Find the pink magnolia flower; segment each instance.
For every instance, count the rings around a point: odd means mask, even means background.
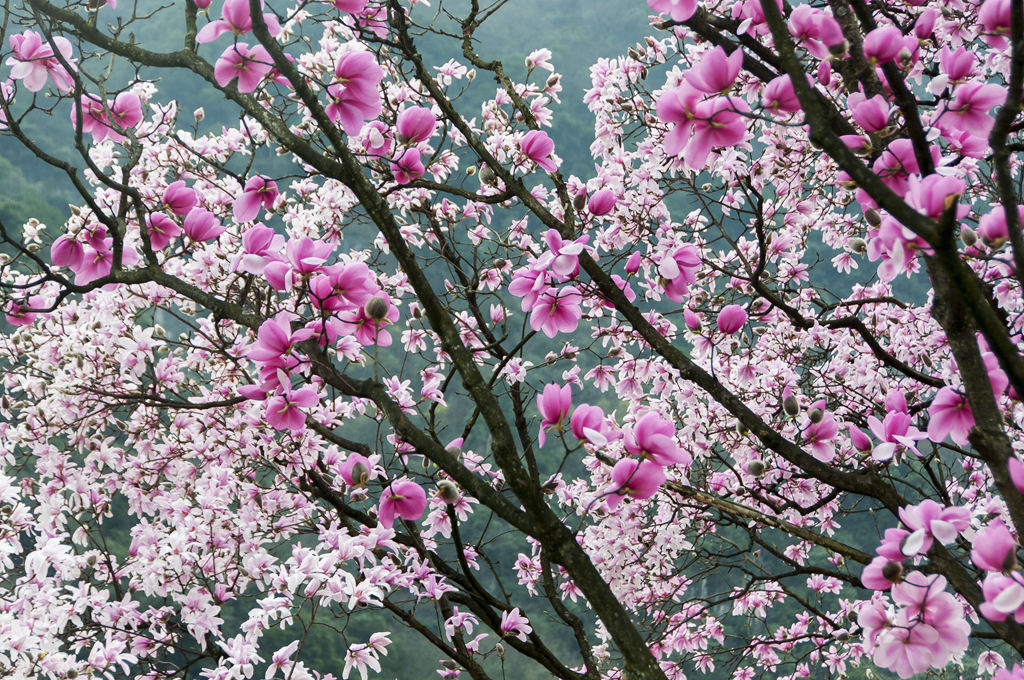
[[[904,35],[898,27],[890,24],[875,28],[864,36],[863,45],[864,55],[874,64],[883,64],[896,58],[900,51],[908,46]]]
[[[238,78],[237,86],[240,93],[249,93],[255,91],[259,84],[273,69],[272,58],[262,45],[257,45],[251,49],[245,42],[238,42],[226,48],[215,64],[214,75],[219,86],[224,87],[233,79]]]
[[[213,213],[198,206],[190,210],[183,221],[183,228],[186,234],[194,241],[201,242],[215,239],[226,230]]]
[[[366,7],[368,0],[331,0],[331,4],[337,9],[346,13],[355,14],[362,12]]]
[[[748,317],[746,312],[741,305],[732,304],[722,308],[717,317],[717,326],[720,332],[729,335],[733,334],[740,330],[746,324]]]
[[[158,251],[163,249],[181,233],[181,229],[177,223],[165,214],[161,213],[152,213],[147,218],[146,222],[147,232],[152,250]]]
[[[366,51],[347,52],[340,57],[335,69],[336,82],[328,86],[327,91],[329,103],[325,111],[331,121],[336,123],[340,121],[343,129],[348,136],[358,135],[365,121],[373,119],[380,115],[382,107],[378,85],[383,78],[383,71],[376,62],[373,54]]]
[[[258,275],[263,275],[268,263],[277,259],[285,244],[283,236],[277,235],[274,230],[258,222],[243,234],[242,241],[242,251],[238,256],[233,266],[233,270],[239,270]]]
[[[26,311],[28,309],[38,309],[45,306],[45,302],[43,298],[39,296],[30,296],[26,299],[21,301],[10,301],[7,306],[6,311],[5,318],[8,323],[14,326],[20,326],[31,325],[37,317],[39,313]]]
[[[382,492],[378,510],[379,523],[383,526],[388,528],[392,527],[396,516],[408,521],[415,521],[421,518],[426,507],[427,503],[426,493],[422,487],[409,479],[400,479],[389,484]]]
[[[391,162],[390,168],[396,182],[401,185],[405,185],[423,176],[425,172],[424,166],[421,160],[420,152],[414,148],[410,148],[405,150],[399,158]]]
[[[247,222],[256,218],[261,206],[268,211],[272,210],[279,193],[276,183],[265,176],[257,175],[249,179],[244,186],[242,194],[234,200],[233,211],[235,219],[239,222]]]
[[[954,50],[945,45],[939,52],[939,62],[940,70],[950,82],[957,83],[964,81],[974,75],[976,69],[978,58],[974,53],[962,46],[958,47]]]
[[[665,280],[664,285],[666,297],[676,302],[683,302],[686,298],[690,285],[696,283],[696,275],[701,265],[700,251],[694,244],[683,244],[661,259],[658,266],[659,275]]]
[[[100,98],[87,94],[83,95],[80,101],[83,118],[82,125],[82,132],[91,134],[96,144],[109,139],[115,142],[123,141],[125,137],[120,131],[133,129],[143,120],[141,99],[133,92],[127,91],[118,94],[113,101],[104,105]],[[70,114],[72,123],[77,127],[77,107],[72,107]]]
[[[363,139],[363,147],[367,153],[375,155],[382,156],[390,154],[392,147],[391,132],[387,125],[379,121],[372,121],[364,125],[362,133]]]
[[[929,410],[928,436],[930,440],[937,443],[942,441],[948,436],[956,443],[964,447],[968,442],[968,435],[974,424],[974,418],[966,397],[950,387],[943,387],[933,400]]]
[[[304,327],[292,332],[291,323],[294,318],[290,313],[279,313],[278,315],[263,322],[257,332],[257,339],[247,350],[248,357],[258,363],[276,368],[283,368],[287,370],[295,366],[299,361],[291,354],[295,345],[309,338],[314,333],[309,329]]]
[[[1009,235],[1005,209],[1000,205],[995,205],[991,211],[980,218],[978,224],[978,233],[987,245],[993,248],[998,248],[1007,240]],[[1024,224],[1024,206],[1016,206],[1022,224]]]
[[[287,429],[293,431],[302,431],[305,427],[305,413],[299,409],[312,407],[318,403],[318,396],[315,388],[307,387],[297,390],[288,390],[282,394],[267,398],[265,405],[266,422],[276,429]]]
[[[545,240],[552,256],[550,268],[558,275],[564,277],[571,277],[579,272],[579,256],[586,248],[586,244],[591,237],[587,234],[574,241],[564,242],[559,232],[554,229],[549,229],[545,234]]]
[[[546,431],[548,427],[553,427],[557,430],[561,431],[565,419],[568,415],[571,405],[571,385],[548,384],[536,398],[538,410],[542,417],[540,432],[538,436],[538,443],[540,447],[544,447],[546,440]]]
[[[649,460],[639,460],[627,458],[618,461],[613,468],[611,474],[612,481],[611,492],[607,495],[606,504],[610,509],[614,509],[619,504],[623,497],[628,496],[638,499],[644,499],[655,495],[666,480],[664,469],[659,465]]]
[[[162,200],[162,204],[165,209],[170,210],[174,215],[184,216],[196,205],[197,198],[194,190],[187,187],[186,183],[182,180],[178,180],[168,185],[164,192]]]
[[[956,130],[967,131],[976,136],[987,137],[994,124],[994,119],[988,114],[992,107],[1000,105],[1005,101],[1007,94],[1005,87],[994,84],[977,81],[970,81],[957,86],[954,91],[953,99],[940,105],[936,111],[935,122],[946,130]]]
[[[625,428],[623,432],[623,446],[628,453],[648,459],[662,467],[679,464],[688,465],[692,462],[692,457],[678,445],[675,437],[676,429],[672,422],[662,419],[656,412],[649,412],[643,416],[631,427]]]
[[[1008,574],[989,572],[981,585],[984,601],[979,608],[982,615],[986,618],[993,621],[1002,621],[1012,615],[1017,623],[1024,623],[1024,575],[1016,570]]]
[[[738,49],[731,54],[727,56],[724,49],[719,45],[703,54],[699,62],[686,73],[685,80],[696,89],[707,94],[716,94],[726,91],[734,84],[742,66],[743,60],[742,50]]]
[[[528,639],[527,636],[532,633],[532,628],[529,624],[527,618],[521,614],[518,607],[510,611],[503,611],[500,624],[500,629],[503,635],[516,637],[525,643]]]
[[[983,38],[991,46],[1001,49],[1007,48],[1007,42],[1004,36],[1009,36],[1011,32],[1011,12],[1012,0],[986,0],[982,4],[978,14],[978,18],[984,30]]]
[[[310,294],[315,305],[325,311],[331,312],[346,311],[361,308],[368,300],[380,291],[370,269],[364,263],[340,263],[327,268],[328,272],[313,279],[310,284]]]
[[[961,178],[933,174],[923,178],[912,176],[908,179],[908,190],[906,196],[906,200],[909,205],[927,216],[936,219],[940,216],[951,202],[959,199],[966,189],[966,184]],[[957,206],[956,216],[962,219],[969,211],[969,207],[961,204]]]
[[[396,127],[399,137],[399,141],[411,144],[415,144],[425,141],[431,137],[437,125],[437,118],[429,108],[423,107],[410,107],[399,113],[396,122]]]
[[[859,92],[854,92],[847,97],[847,104],[852,114],[855,123],[868,132],[876,132],[888,127],[891,108],[887,100],[881,95],[876,95],[869,99]]]
[[[50,253],[52,262],[56,266],[65,266],[74,270],[80,266],[84,257],[84,247],[82,243],[66,235],[62,235],[53,242]]]
[[[654,11],[660,13],[666,13],[670,15],[673,21],[682,22],[690,18],[695,12],[697,8],[697,0],[647,0],[649,7]]]
[[[532,310],[530,321],[531,329],[541,331],[550,338],[554,338],[559,332],[571,332],[575,331],[582,316],[581,304],[582,297],[578,289],[572,286],[567,286],[560,289],[548,288],[538,295],[536,302],[531,306]]]
[[[925,553],[931,548],[934,539],[945,545],[955,540],[959,532],[965,531],[970,525],[970,511],[964,507],[946,507],[930,499],[926,499],[919,504],[900,508],[899,513],[900,519],[911,532],[904,541],[901,549],[903,554],[909,557]]]
[[[595,216],[602,216],[609,213],[615,208],[617,201],[615,193],[608,189],[600,189],[590,196],[587,204],[587,208],[590,213]]]
[[[868,416],[867,421],[871,431],[882,443],[875,447],[872,452],[872,459],[879,461],[887,461],[892,459],[896,453],[905,448],[920,457],[916,447],[916,442],[928,436],[921,432],[911,424],[912,419],[910,415],[901,411],[894,411],[887,414],[883,422],[872,416]]]
[[[838,424],[833,415],[825,410],[825,402],[821,400],[812,405],[811,409],[818,409],[822,411],[821,419],[817,422],[812,421],[806,426],[805,435],[811,455],[818,460],[829,464],[835,459],[835,449],[833,441],[839,432]]]
[[[1017,457],[1011,457],[1008,462],[1008,470],[1012,481],[1017,490],[1023,494],[1024,494],[1024,464]]]
[[[764,106],[775,113],[793,113],[803,110],[794,89],[792,81],[788,75],[781,75],[768,82],[762,95]]]
[[[196,41],[201,44],[211,42],[215,40],[224,33],[230,32],[237,36],[253,32],[249,0],[225,0],[222,10],[222,19],[210,22],[201,29],[196,36]],[[281,32],[281,28],[274,14],[263,12],[262,17],[270,34],[274,37]],[[265,4],[260,0],[261,7]],[[197,1],[197,6],[202,7]]]
[[[321,271],[328,258],[333,251],[333,247],[328,243],[306,237],[291,239],[285,246],[285,257],[281,259],[273,259],[264,266],[263,273],[270,285],[278,290],[290,290],[297,281]]]
[[[571,432],[581,441],[588,441],[598,446],[602,446],[607,443],[608,439],[603,433],[604,425],[604,413],[600,407],[587,404],[580,404],[573,412],[570,421]]]
[[[656,103],[657,116],[663,122],[675,125],[666,136],[664,142],[665,152],[670,155],[682,155],[687,167],[692,170],[702,170],[712,149],[716,147],[733,146],[742,142],[746,133],[746,124],[743,114],[751,112],[744,100],[734,97],[718,97],[708,100],[701,100],[701,92],[685,81],[681,86],[663,93]]]
[[[555,172],[557,168],[555,161],[550,157],[554,150],[554,144],[546,132],[535,130],[531,130],[525,134],[520,142],[520,147],[524,155],[525,155],[543,169],[549,172]]]
[[[1005,526],[999,522],[993,522],[975,534],[972,542],[971,558],[975,565],[982,569],[992,572],[1010,572],[1017,566],[1016,553],[1018,545]]]
[[[799,5],[794,7],[789,19],[788,26],[791,35],[795,38],[814,56],[820,59],[826,59],[829,55],[828,47],[843,45],[845,39],[839,24],[830,14],[809,5]]]
[[[74,88],[74,80],[55,54],[52,47],[39,33],[32,31],[24,31],[23,33],[9,36],[9,41],[13,54],[5,63],[12,68],[10,76],[12,80],[22,80],[29,91],[38,92],[45,86],[48,77],[52,79],[59,92],[66,93]],[[73,50],[71,43],[65,37],[55,36],[51,39],[58,52],[67,64],[74,69]]]

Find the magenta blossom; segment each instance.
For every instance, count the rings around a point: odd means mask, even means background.
[[[734,84],[742,66],[743,54],[741,50],[737,49],[732,54],[727,56],[725,50],[720,46],[716,46],[703,54],[699,62],[692,67],[686,74],[686,81],[697,90],[709,94],[716,94],[726,91]]]
[[[881,95],[876,95],[869,99],[859,92],[854,92],[847,97],[847,104],[852,114],[855,123],[868,132],[877,132],[888,127],[891,108],[887,100]]]
[[[617,201],[615,193],[608,189],[600,189],[590,196],[587,204],[587,208],[590,213],[595,216],[602,216],[609,213],[615,208]]]
[[[293,431],[302,431],[305,427],[305,415],[301,408],[310,408],[318,403],[318,396],[316,390],[310,386],[298,390],[287,391],[283,394],[274,396],[267,399],[265,405],[266,422],[276,429],[287,429]]]
[[[257,175],[249,179],[244,186],[242,194],[235,199],[233,209],[235,219],[239,222],[247,222],[257,218],[261,206],[268,211],[272,210],[279,193],[276,183],[265,176]]]
[[[215,239],[226,230],[213,213],[198,206],[190,210],[183,221],[183,228],[186,234],[194,241],[201,242]]]
[[[80,266],[84,257],[84,247],[82,243],[66,235],[62,235],[54,241],[50,249],[51,260],[55,266],[65,266],[74,270]]]
[[[565,242],[558,231],[550,228],[545,234],[545,240],[549,248],[552,258],[550,268],[556,274],[563,277],[573,277],[579,270],[579,255],[586,250],[586,243],[590,240],[590,235],[585,235],[575,241]]]
[[[548,384],[536,398],[538,410],[542,417],[540,432],[538,436],[538,444],[542,448],[546,441],[546,431],[548,427],[553,427],[560,432],[564,422],[571,408],[571,386],[567,385],[561,386],[554,384]]]
[[[231,32],[236,36],[253,32],[249,0],[225,0],[222,10],[222,19],[210,22],[201,29],[196,36],[196,42],[201,43],[212,42],[225,33]],[[281,28],[275,16],[270,13],[263,13],[262,17],[270,34],[274,37],[281,32]],[[259,0],[262,8],[264,0]]]
[[[647,0],[650,9],[659,13],[666,13],[670,15],[673,21],[680,22],[686,21],[695,13],[697,6],[697,0]]]
[[[684,302],[690,286],[696,283],[696,275],[701,265],[700,251],[694,244],[683,244],[661,259],[658,265],[658,271],[664,282],[665,293],[668,298],[676,302]]]
[[[422,487],[408,479],[400,479],[389,484],[382,492],[378,510],[378,517],[381,525],[388,528],[392,527],[396,516],[408,521],[415,521],[421,518],[427,504],[426,493]]]
[[[272,60],[269,54],[262,45],[258,45],[251,49],[245,42],[238,42],[226,48],[215,64],[214,75],[219,86],[224,87],[233,79],[238,78],[237,86],[240,93],[252,93],[260,83],[273,69]]]
[[[257,223],[243,234],[242,241],[242,251],[236,259],[233,269],[259,275],[263,274],[268,263],[277,259],[285,244],[283,237],[277,234],[270,228],[261,223]]]
[[[710,152],[713,148],[738,145],[745,139],[746,131],[745,114],[751,111],[744,100],[736,97],[718,97],[708,100],[701,100],[702,93],[685,81],[681,86],[663,93],[656,103],[657,116],[661,121],[675,125],[664,138],[665,152],[670,155],[682,155],[686,166],[692,170],[703,170]]]
[[[950,387],[943,387],[933,400],[929,410],[928,438],[935,443],[942,442],[948,435],[957,445],[965,446],[968,442],[968,435],[975,422],[973,414],[965,396]]]
[[[554,151],[554,143],[545,131],[531,130],[525,134],[520,142],[520,148],[525,155],[543,169],[549,172],[553,172],[557,170],[557,165],[551,155]]]
[[[765,107],[777,114],[782,113],[793,113],[803,110],[794,89],[792,81],[788,75],[782,75],[771,80],[766,85],[762,96]]]
[[[161,213],[152,213],[147,218],[146,222],[147,232],[152,250],[158,251],[163,249],[181,233],[181,229],[177,223],[165,214]]]
[[[171,211],[174,215],[184,216],[194,207],[197,201],[195,191],[187,187],[186,183],[182,180],[178,180],[168,185],[163,195],[162,202],[164,208]]]
[[[568,286],[560,289],[548,288],[538,295],[536,302],[532,306],[530,325],[532,329],[541,331],[550,338],[554,338],[559,332],[571,332],[575,331],[582,317],[581,303],[582,297],[578,289],[572,286]]]
[[[91,95],[86,94],[80,99],[83,118],[82,125],[82,132],[91,134],[96,144],[108,139],[117,142],[123,141],[126,137],[120,132],[132,129],[142,121],[143,117],[141,100],[134,92],[126,91],[117,95],[114,100],[104,105],[102,101]],[[72,107],[70,115],[73,124],[77,127],[77,107]]]
[[[391,162],[390,168],[396,182],[400,185],[405,185],[423,176],[425,172],[425,168],[421,160],[420,152],[414,148],[410,148],[405,150],[399,158]]]
[[[312,330],[301,328],[293,332],[291,326],[293,315],[286,313],[279,313],[278,315],[263,322],[257,332],[257,341],[250,345],[247,351],[248,357],[254,361],[266,366],[289,369],[295,366],[299,361],[291,354],[295,345],[307,339],[312,335]]]
[[[976,534],[972,542],[971,558],[976,566],[990,572],[1011,572],[1017,565],[1016,555],[1017,543],[1005,526],[999,522],[993,522]]]
[[[985,601],[980,605],[979,610],[984,617],[992,621],[1003,621],[1012,615],[1017,623],[1024,623],[1024,575],[1019,571],[1014,571],[1009,574],[996,573],[992,572],[988,573],[982,584],[982,591]]]
[[[369,459],[359,454],[351,453],[339,467],[339,472],[342,478],[349,487],[358,487],[365,486],[367,482],[373,479],[374,475],[374,468]]]
[[[661,466],[649,460],[639,460],[627,458],[619,460],[613,468],[611,474],[612,482],[611,491],[608,495],[606,503],[610,509],[616,508],[624,496],[628,496],[639,499],[648,498],[656,494],[658,490],[666,481],[664,470]]]
[[[11,300],[8,304],[6,310],[5,318],[8,323],[14,326],[23,326],[32,324],[38,315],[36,312],[30,312],[25,310],[30,309],[37,309],[42,308],[45,304],[43,298],[36,296],[30,296],[25,300],[20,302]]]
[[[746,311],[739,305],[734,304],[725,306],[719,313],[717,319],[717,326],[720,332],[729,335],[733,334],[740,330],[746,323],[748,318]]]
[[[676,431],[672,422],[662,419],[656,412],[649,412],[640,418],[633,426],[624,429],[624,448],[628,453],[640,456],[664,467],[677,464],[688,465],[692,462],[692,457],[678,445],[675,437]]]
[[[393,341],[392,337],[386,327],[396,322],[399,317],[399,311],[386,296],[381,297],[386,303],[386,310],[382,318],[371,317],[365,306],[353,311],[342,312],[339,317],[342,323],[342,329],[345,334],[353,336],[363,346],[375,345],[382,347],[389,347]]]
[[[513,636],[524,642],[527,642],[527,636],[532,633],[532,628],[529,624],[527,618],[521,614],[518,607],[508,611],[503,611],[499,628],[504,636]]]
[[[9,76],[14,80],[22,80],[26,88],[32,92],[38,92],[44,88],[48,77],[52,79],[59,92],[66,93],[74,88],[74,79],[62,64],[49,43],[38,32],[26,31],[20,34],[11,35],[8,40],[14,54],[5,63],[12,68]],[[73,50],[70,41],[60,36],[53,36],[52,41],[63,60],[74,69]]]
[[[366,51],[356,51],[343,54],[338,60],[335,70],[336,82],[328,86],[327,91],[329,103],[324,111],[332,122],[340,122],[345,133],[350,136],[358,135],[365,121],[373,119],[380,115],[382,107],[378,86],[383,78],[383,71],[376,62],[373,54]]]
[[[911,532],[905,539],[901,548],[904,555],[910,557],[928,552],[935,539],[945,546],[955,540],[959,532],[965,531],[970,525],[970,511],[963,507],[943,506],[929,498],[919,504],[900,508],[899,515],[903,523]]]
[[[924,439],[928,436],[912,425],[912,418],[908,413],[901,411],[890,411],[882,422],[874,416],[868,416],[867,423],[873,435],[882,442],[872,450],[872,459],[882,462],[893,459],[896,454],[905,448],[920,457],[916,447],[917,441]]]
[[[957,86],[952,101],[942,103],[936,112],[936,124],[941,126],[943,130],[958,130],[967,131],[976,136],[987,137],[995,122],[989,113],[992,108],[1002,104],[1006,99],[1007,93],[1004,87],[994,84],[975,81],[970,81]]]
[[[824,400],[820,400],[811,406],[811,410],[818,409],[822,411],[821,419],[816,422],[810,421],[805,430],[805,436],[811,455],[818,460],[827,463],[831,463],[835,456],[834,439],[837,435],[839,430],[838,424],[832,414],[824,410],[825,404]]]
[[[421,107],[411,107],[402,111],[397,117],[396,126],[400,141],[411,144],[415,144],[425,141],[431,137],[437,125],[437,118],[429,108]]]
[[[597,446],[602,446],[607,443],[608,439],[603,433],[604,425],[604,413],[600,407],[587,404],[580,404],[573,412],[570,421],[571,432],[581,441],[588,441]]]
[[[878,591],[887,590],[902,578],[902,567],[899,562],[893,561],[883,556],[877,556],[862,570],[861,583],[867,588]]]

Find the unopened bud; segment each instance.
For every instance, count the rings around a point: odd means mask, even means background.
[[[808,417],[811,423],[818,423],[822,421],[824,414],[821,408],[812,408],[808,413]]]
[[[476,174],[477,170],[476,166],[469,166],[466,170],[466,175],[469,176],[473,176]]]
[[[196,122],[201,122],[205,117],[205,111],[203,107],[198,107],[200,108],[195,109],[193,113],[194,118]]]
[[[573,207],[577,212],[582,211],[586,204],[587,197],[585,192],[582,191],[573,197],[572,203]]]
[[[500,659],[505,657],[505,647],[501,643],[497,643],[494,648],[495,651]]]
[[[494,185],[497,181],[497,177],[493,170],[488,166],[482,166],[479,173],[481,182],[486,185]]]
[[[90,555],[87,557],[86,564],[90,567],[94,567],[97,563],[97,559],[96,555]]]
[[[797,416],[801,411],[799,400],[794,394],[789,394],[783,401],[783,409],[786,414],[791,417]]]
[[[467,72],[466,77],[468,82],[471,83],[475,78],[477,74],[476,70],[475,69],[471,69]]]
[[[909,64],[912,58],[912,52],[908,48],[904,47],[899,52],[897,56],[900,63],[905,66],[905,65]]]
[[[455,504],[459,499],[459,492],[457,486],[450,480],[445,479],[438,482],[438,497],[448,504]]]
[[[849,239],[847,247],[850,252],[858,254],[865,254],[867,250],[867,243],[864,238],[856,237]]]
[[[351,476],[353,482],[353,486],[358,487],[365,485],[369,477],[369,469],[363,462],[358,462],[353,465],[351,472]]]
[[[364,311],[367,316],[375,321],[381,321],[386,317],[388,310],[388,303],[385,298],[378,296],[374,296],[364,305]]]
[[[546,81],[546,88],[552,88],[556,86],[560,82],[561,74],[551,74]]]
[[[882,574],[885,579],[891,582],[896,583],[902,580],[903,567],[901,563],[890,560],[882,567]]]
[[[737,434],[744,436],[750,431],[747,426],[740,421],[736,421],[734,427]]]
[[[760,460],[754,460],[747,463],[746,469],[749,474],[755,477],[759,477],[764,474],[766,468],[764,463]]]
[[[869,225],[876,227],[880,226],[881,222],[881,216],[874,208],[870,208],[864,211],[864,216]]]
[[[960,239],[965,247],[972,247],[977,243],[978,239],[977,233],[970,227],[965,225],[961,227],[960,234]]]
[[[0,405],[5,411],[9,411],[11,407],[10,401],[6,395],[3,395],[0,399]]]
[[[32,243],[34,244],[29,244],[25,247],[28,252],[33,253],[38,253],[41,249],[41,245]]]
[[[834,632],[834,638],[839,641],[843,641],[848,640],[850,636],[849,632],[844,629],[841,629]]]
[[[629,48],[627,51],[627,55],[634,60],[639,61],[640,57],[639,53],[637,52],[635,48]]]

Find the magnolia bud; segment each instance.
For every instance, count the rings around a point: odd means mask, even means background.
[[[5,411],[9,411],[11,407],[10,401],[6,395],[3,395],[0,399],[0,405]]]
[[[960,234],[960,239],[964,246],[971,247],[977,243],[978,239],[977,233],[970,227],[965,225],[961,227]]]
[[[493,186],[497,181],[497,177],[493,170],[488,166],[482,166],[479,173],[481,182],[486,185]]]
[[[494,649],[497,654],[499,658],[504,658],[505,654],[505,648],[501,643],[497,643],[494,648]]]
[[[867,247],[867,243],[864,238],[855,237],[848,240],[847,247],[850,252],[858,254],[862,254],[866,253]]]
[[[559,83],[561,78],[560,74],[551,74],[546,81],[546,88],[550,88],[555,87]]]
[[[585,191],[582,191],[573,197],[572,203],[573,207],[577,212],[582,211],[586,204],[587,197]]]
[[[764,474],[766,468],[764,463],[760,460],[754,460],[747,463],[746,469],[749,474],[755,477],[759,477]]]
[[[632,59],[636,61],[640,61],[640,56],[636,49],[631,47],[627,51],[627,55]]]
[[[203,107],[198,107],[200,108],[195,109],[193,113],[194,118],[197,122],[201,122],[205,117],[205,111]]]
[[[94,567],[97,563],[97,556],[95,555],[89,555],[87,558],[86,562],[89,567]]]
[[[466,175],[469,176],[473,176],[476,174],[477,170],[476,166],[469,166],[466,170]]]
[[[818,423],[822,421],[824,413],[820,408],[812,408],[808,413],[808,417],[811,423]]]
[[[370,318],[376,321],[381,321],[386,317],[388,310],[388,303],[385,298],[378,296],[374,296],[364,305],[364,313]]]
[[[908,48],[904,47],[898,53],[897,57],[901,65],[905,66],[910,63],[913,56],[911,52]]]
[[[843,629],[841,629],[834,632],[834,638],[839,641],[843,641],[848,640],[850,636],[849,632]]]
[[[369,469],[363,462],[357,462],[352,466],[351,475],[353,482],[353,486],[358,487],[365,485],[369,477]]]
[[[746,425],[740,421],[736,421],[734,426],[736,433],[741,436],[745,436],[749,431]]]
[[[783,402],[783,407],[784,411],[788,416],[793,417],[797,416],[801,411],[799,400],[795,395],[791,394],[785,398]]]
[[[899,582],[902,578],[903,568],[901,563],[889,560],[882,568],[882,575],[887,580],[894,583]]]
[[[477,74],[476,70],[475,69],[471,69],[467,72],[466,77],[468,82],[471,83],[475,78]]]
[[[870,208],[864,211],[864,216],[869,225],[876,227],[880,226],[881,222],[881,216],[874,208]]]
[[[438,497],[448,504],[455,504],[459,499],[459,492],[457,487],[451,480],[443,479],[437,483],[438,491]]]

